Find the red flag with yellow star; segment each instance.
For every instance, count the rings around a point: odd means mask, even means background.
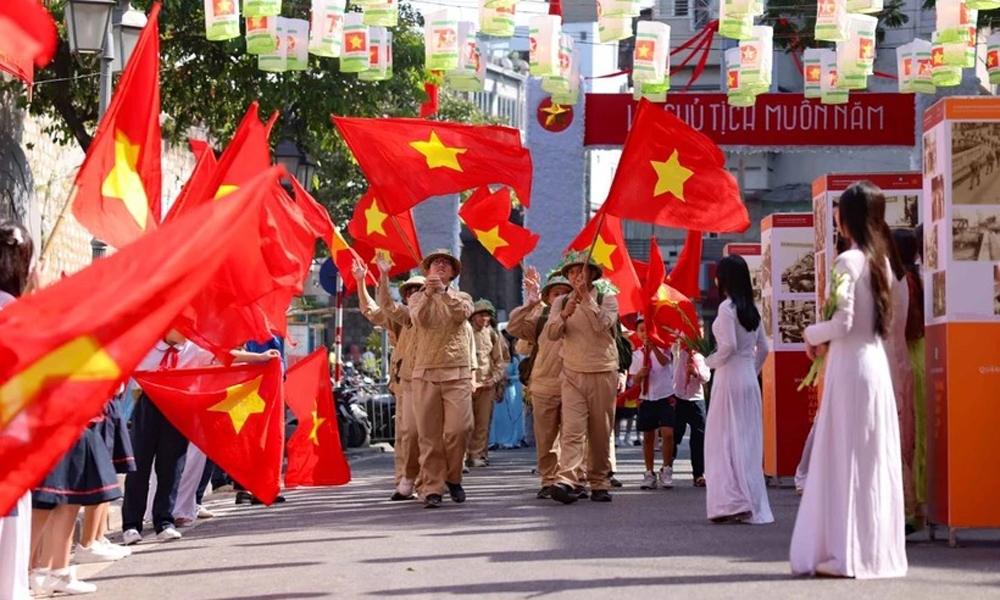
[[[56,49],[58,38],[56,24],[46,8],[37,0],[7,0],[0,5],[0,71],[5,71],[19,78],[29,86],[29,101],[35,66],[44,67],[51,59]]]
[[[540,236],[523,227],[517,225],[509,221],[512,205],[509,187],[505,187],[492,194],[487,186],[482,186],[461,206],[459,216],[484,248],[507,269],[514,269],[526,255],[533,251],[539,240]]]
[[[159,7],[157,3],[151,12],[105,114],[79,171],[72,192],[73,214],[95,237],[116,248],[120,248],[155,228],[160,221],[161,175],[161,145],[159,69],[160,65],[158,21]]]
[[[625,243],[621,219],[599,211],[590,221],[567,248],[567,252],[571,250],[586,252],[593,245],[592,258],[604,268],[604,277],[618,288],[617,299],[621,316],[641,311],[644,304],[641,291],[642,287],[634,268]],[[601,227],[596,238],[594,232]]]
[[[384,201],[370,188],[356,204],[352,219],[348,222],[347,229],[353,239],[373,249],[376,254],[388,254],[395,267],[399,267],[404,263],[408,264],[401,270],[408,270],[418,265],[422,256],[414,221],[410,209],[395,215],[388,214]]]
[[[190,139],[189,143],[196,160],[195,166],[180,192],[164,217],[163,222],[167,222],[194,206],[206,203],[208,196],[207,187],[211,184],[211,180],[218,163],[214,150],[206,141]]]
[[[460,192],[487,184],[504,184],[513,188],[520,202],[527,208],[530,204],[532,165],[530,152],[521,145],[520,133],[515,129],[497,126],[478,126],[418,119],[392,118],[351,118],[334,116],[334,121],[388,214],[399,214],[433,196]]]
[[[725,159],[721,151],[713,142],[668,111],[642,99],[625,145],[611,189],[603,208],[610,215],[666,227],[715,232],[743,232],[750,226],[750,220],[735,179],[725,168]]]
[[[656,237],[651,238],[650,259],[643,289],[645,304],[643,312],[648,336],[651,341],[663,348],[669,348],[677,336],[678,332],[696,337],[697,333],[693,329],[693,324],[698,322],[693,303],[686,297],[664,282],[665,276],[665,267]]]
[[[271,130],[278,115],[276,111],[265,124],[259,120],[259,108],[257,102],[253,102],[244,116],[237,131],[219,159],[207,186],[207,190],[210,198],[217,199],[224,197],[252,180],[255,175],[273,164],[269,142]]]
[[[288,462],[285,478],[286,487],[343,485],[351,481],[350,469],[342,448],[335,409],[326,347],[321,347],[288,369],[284,386],[286,402],[298,420],[298,427],[287,442]]]
[[[137,372],[132,377],[166,417],[185,437],[235,480],[266,504],[271,504],[278,493],[284,441],[284,408],[280,359],[273,359],[263,363],[200,368]]]
[[[230,255],[242,253],[247,240],[256,236],[264,188],[279,177],[280,169],[266,171],[232,203],[204,206],[143,237],[127,247],[0,310],[0,443],[0,514],[5,514],[23,493],[37,484],[77,439],[91,418],[97,414],[196,294],[215,277],[222,262]]]
[[[688,231],[684,245],[676,263],[666,278],[666,283],[689,298],[696,299],[700,297],[700,277],[703,243],[703,235],[701,231]]]

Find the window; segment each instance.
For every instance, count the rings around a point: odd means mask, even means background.
[[[684,17],[690,15],[690,0],[672,0],[673,6],[672,15],[675,17]]]

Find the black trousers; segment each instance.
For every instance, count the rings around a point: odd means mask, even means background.
[[[675,407],[674,436],[674,452],[676,457],[678,448],[689,425],[691,429],[690,444],[693,475],[695,479],[704,475],[704,446],[705,416],[699,402],[683,400],[677,400]]]
[[[173,511],[176,501],[178,487],[184,467],[188,441],[166,418],[149,398],[144,393],[136,404],[132,417],[133,423],[131,435],[137,470],[126,475],[122,514],[123,530],[134,529],[141,532],[146,509],[150,478],[155,458],[157,485],[152,512],[154,529],[158,534],[167,525],[174,525]]]

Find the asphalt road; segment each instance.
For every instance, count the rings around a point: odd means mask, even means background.
[[[468,501],[462,506],[446,502],[438,511],[423,510],[417,503],[390,503],[392,454],[372,456],[353,462],[354,482],[342,488],[287,491],[288,503],[273,507],[234,506],[231,496],[217,495],[210,504],[219,516],[186,531],[185,539],[167,544],[144,542],[132,557],[109,566],[89,566],[81,572],[100,588],[94,600],[251,600],[378,597],[437,598],[452,596],[495,598],[663,598],[668,594],[681,599],[778,598],[837,599],[1000,598],[1000,531],[961,531],[959,549],[919,536],[909,544],[910,574],[906,579],[871,581],[791,578],[786,557],[798,500],[791,489],[770,489],[770,498],[777,522],[769,526],[713,525],[705,521],[704,490],[692,487],[688,463],[678,463],[678,486],[672,490],[640,491],[641,468],[638,447],[619,451],[621,477],[626,485],[609,505],[583,501],[569,507],[534,499],[537,483],[530,471],[534,461],[531,449],[493,453],[493,465],[467,476]]]

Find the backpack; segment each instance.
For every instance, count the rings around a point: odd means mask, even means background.
[[[615,343],[618,356],[618,373],[627,373],[632,364],[632,360],[633,348],[631,342],[622,333],[622,329],[620,317],[616,317],[615,323],[610,331]],[[603,304],[604,295],[602,292],[598,292],[596,302],[599,306]],[[565,298],[562,305],[564,309],[567,301]]]
[[[540,317],[536,324],[536,340],[532,348],[531,353],[518,364],[518,379],[523,385],[528,386],[534,362],[536,359],[539,349],[539,341],[543,330],[549,316],[550,310],[550,306],[544,306]]]

